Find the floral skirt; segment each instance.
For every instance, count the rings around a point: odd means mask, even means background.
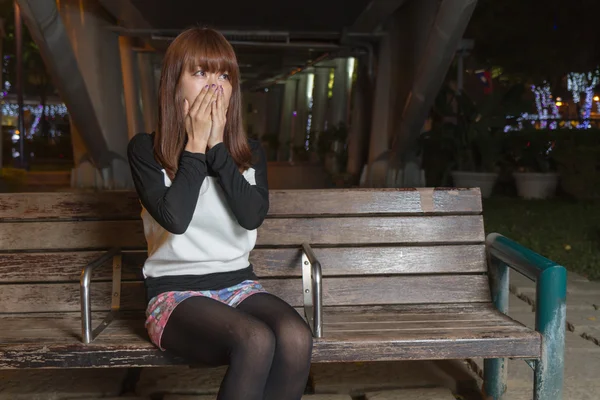
[[[173,310],[183,301],[191,297],[200,296],[209,297],[228,305],[232,307],[236,307],[244,300],[250,296],[257,293],[265,293],[266,291],[261,284],[253,280],[246,280],[237,285],[219,290],[195,291],[176,291],[166,292],[152,298],[149,303],[146,312],[147,319],[145,325],[151,340],[158,347],[164,351],[165,349],[161,347],[161,340],[164,329]]]

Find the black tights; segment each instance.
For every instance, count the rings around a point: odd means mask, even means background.
[[[173,353],[208,366],[230,365],[221,384],[217,400],[243,399],[248,400],[300,400],[308,378],[312,348],[312,335],[307,324],[293,308],[282,300],[270,294],[261,293],[250,296],[234,308],[207,297],[193,297],[185,300],[174,309],[162,334],[161,346]]]

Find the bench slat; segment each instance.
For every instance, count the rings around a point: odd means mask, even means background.
[[[324,276],[357,275],[406,274],[421,274],[486,273],[485,245],[451,245],[449,246],[409,246],[353,248],[316,248],[315,252],[323,267]],[[4,253],[0,259],[0,282],[24,282],[79,281],[82,267],[101,256],[104,252],[92,251],[79,252],[23,253]],[[270,249],[258,248],[251,253],[250,260],[258,277],[301,277],[301,249],[284,248],[280,249]],[[142,267],[146,257],[146,251],[124,252],[122,259],[122,280],[142,280]],[[112,270],[109,266],[98,269],[93,276],[94,281],[108,280],[112,279]]]
[[[490,304],[447,304],[449,305],[405,306],[324,307],[325,337],[314,341],[313,362],[339,362],[385,360],[452,359],[474,357],[539,357],[541,340],[538,333],[530,330],[493,309]],[[72,314],[48,314],[10,315],[0,316],[0,324],[9,328],[0,333],[0,368],[44,367],[141,366],[183,364],[184,360],[169,358],[169,354],[158,351],[149,342],[143,324],[143,312],[133,313],[124,313],[121,318],[112,322],[95,342],[90,345],[84,345],[79,342],[79,320]],[[364,327],[361,331],[335,330],[337,322],[326,321],[343,321],[347,325],[352,325],[352,321]],[[370,328],[359,321],[367,315],[375,322]],[[380,329],[391,321],[398,328],[393,330]],[[98,315],[94,322],[100,322]]]
[[[26,193],[10,193],[0,194],[0,220],[6,219],[11,220],[63,219],[89,218],[96,219],[131,219],[140,217],[141,206],[137,194],[133,191],[103,191],[99,192],[78,192]]]
[[[270,216],[348,214],[378,214],[385,213],[402,214],[439,213],[448,214],[481,213],[482,209],[480,193],[478,189],[385,189],[328,189],[318,190],[270,191]],[[140,212],[140,204],[135,192],[112,191],[93,193],[20,193],[0,194],[0,219],[17,219],[21,220],[42,219],[70,219],[77,218],[106,219],[139,218]]]
[[[355,338],[351,340],[343,336],[333,337],[329,340],[315,339],[312,357],[312,363],[340,362],[396,361],[403,360],[433,360],[479,358],[535,358],[540,356],[540,338],[535,336],[535,332],[503,332],[496,334],[487,331],[481,332],[470,331],[468,338],[460,340],[425,336],[417,337],[407,337],[400,340],[385,338],[379,342],[369,338]],[[188,365],[186,361],[172,356],[155,348],[148,342],[139,340],[132,344],[121,340],[108,344],[100,343],[89,346],[72,343],[50,343],[43,345],[38,344],[30,346],[16,345],[0,346],[0,369],[45,368],[140,367],[151,367],[175,365]]]
[[[484,239],[483,218],[478,215],[468,216],[391,217],[368,217],[287,219],[287,218],[267,219],[259,229],[257,242],[258,246],[297,246],[306,241],[314,245],[345,245],[402,243],[407,244],[425,244],[482,243]],[[125,248],[145,248],[142,221],[80,221],[78,222],[42,222],[20,223],[11,222],[1,224],[0,239],[4,250],[50,250],[63,249],[67,246],[72,249],[102,249],[119,246]]]
[[[357,278],[326,278],[323,282],[323,305],[413,304],[436,303],[490,302],[488,279],[486,275],[426,275],[422,276],[361,277]],[[80,307],[79,298],[79,285],[75,283],[41,283],[39,284],[8,284],[1,286],[0,297],[0,313],[38,312],[78,311]],[[293,306],[299,306],[303,304],[301,279],[265,279],[261,281],[267,290],[283,299]],[[123,309],[143,310],[146,306],[143,282],[124,282],[122,286],[122,294],[121,305]],[[110,282],[99,282],[91,285],[92,309],[99,310],[109,310],[111,305],[111,290],[112,286]]]
[[[506,316],[498,313],[491,303],[456,303],[452,304],[385,305],[371,306],[346,306],[324,307],[325,325],[336,324],[378,322],[392,321],[397,322],[410,322],[433,323],[437,321],[451,322],[457,325],[467,325],[472,322],[505,320]],[[73,336],[78,334],[81,326],[80,314],[77,310],[68,312],[41,312],[18,314],[0,314],[0,323],[5,329],[0,330],[0,342],[9,338],[18,338],[22,331],[34,332],[40,331],[34,335],[48,335],[48,337],[64,337],[65,332],[72,332]],[[120,311],[119,319],[112,321],[110,329],[116,329],[123,324],[129,324],[128,320],[139,320],[142,327],[145,316],[144,311]],[[104,314],[101,312],[92,314],[94,324],[102,321]],[[300,315],[304,314],[303,307],[294,308]]]
[[[461,321],[450,320],[432,321],[423,320],[407,321],[377,321],[373,317],[373,321],[360,323],[352,322],[339,323],[331,322],[324,322],[324,329],[327,333],[327,337],[340,334],[355,334],[361,336],[391,335],[395,332],[400,335],[413,335],[419,333],[445,333],[449,335],[455,333],[467,335],[469,330],[490,331],[498,332],[505,331],[519,331],[513,321],[493,319],[485,320],[477,320],[473,319]],[[54,321],[45,320],[41,321],[35,320],[35,327],[31,326],[32,320],[11,318],[3,322],[10,323],[10,327],[0,332],[0,345],[14,343],[59,342],[64,341],[65,332],[69,331],[74,335],[80,335],[81,323],[79,318],[66,318],[60,315],[54,314],[58,320]],[[127,340],[147,337],[141,312],[136,325],[129,320],[118,320],[111,322],[109,334],[112,340],[118,337]],[[102,319],[94,318],[94,324],[100,324]],[[528,331],[527,327],[521,327],[521,331]],[[0,316],[0,321],[4,320]]]

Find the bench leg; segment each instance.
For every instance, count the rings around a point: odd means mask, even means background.
[[[488,359],[484,360],[484,389],[486,400],[500,400],[506,391],[507,385],[507,361],[504,357],[497,359]],[[498,310],[504,314],[508,314],[509,296],[509,269],[508,265],[496,259],[489,260],[490,285],[493,303]]]
[[[507,389],[507,360],[503,358],[498,359],[488,359],[484,360],[484,390],[485,400],[501,400]]]
[[[536,364],[534,383],[534,400],[562,400],[564,373],[564,354],[566,327],[566,270],[561,267],[551,267],[542,272],[537,283],[536,308],[536,330],[542,334],[542,357]]]

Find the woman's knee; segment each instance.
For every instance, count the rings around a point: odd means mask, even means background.
[[[310,357],[312,351],[313,341],[313,335],[308,325],[300,317],[296,318],[295,317],[281,322],[276,332],[277,347],[281,347],[286,351],[294,352],[300,356],[303,355]]]
[[[259,321],[251,321],[237,334],[237,342],[232,351],[244,352],[245,354],[254,358],[265,359],[272,359],[274,354],[276,343],[276,338],[272,330],[265,324]]]

